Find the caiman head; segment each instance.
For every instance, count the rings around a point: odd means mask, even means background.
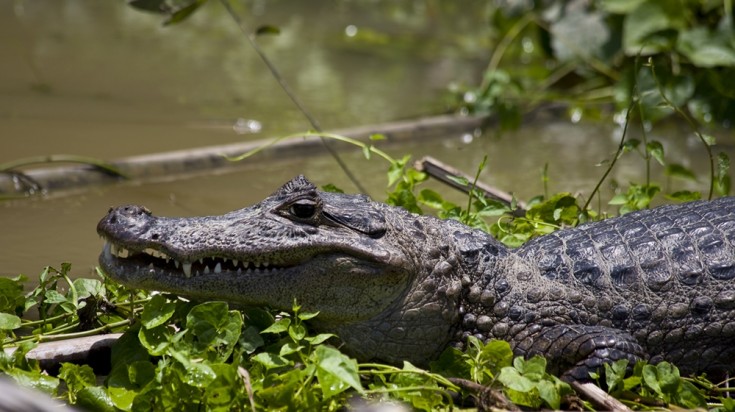
[[[446,234],[436,229],[438,220],[414,215],[397,208],[370,201],[367,196],[320,192],[304,176],[299,176],[256,205],[219,216],[184,218],[155,217],[145,207],[123,206],[111,209],[96,228],[106,242],[99,259],[102,269],[111,277],[130,287],[169,292],[200,300],[222,300],[237,304],[289,310],[295,301],[306,310],[320,312],[313,325],[320,331],[336,332],[344,341],[348,351],[362,359],[376,358],[396,362],[404,359],[421,364],[439,353],[450,339],[458,321],[458,281],[462,276],[460,264],[452,252],[453,246],[440,244],[436,239],[451,239],[451,229]],[[450,228],[459,229],[461,225],[449,224]],[[432,237],[425,226],[431,227]]]

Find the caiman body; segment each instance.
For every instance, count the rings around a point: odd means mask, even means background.
[[[671,361],[687,373],[706,372],[719,375],[735,369],[735,198],[662,207],[552,233],[511,251],[487,234],[455,222],[417,215],[360,196],[320,192],[303,177],[297,177],[257,205],[220,216],[185,218],[159,218],[138,205],[113,208],[98,226],[98,231],[107,241],[99,262],[108,275],[131,287],[166,291],[200,299],[223,300],[239,304],[268,306],[288,311],[295,300],[306,309],[321,311],[313,326],[320,330],[338,333],[350,353],[361,359],[379,359],[391,362],[406,360],[423,366],[450,344],[461,348],[471,334],[483,340],[507,339],[518,356],[539,354],[548,358],[553,371],[562,372],[570,379],[584,379],[604,362],[625,358],[630,360]]]

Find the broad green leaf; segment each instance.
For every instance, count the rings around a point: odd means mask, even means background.
[[[304,339],[308,342],[313,345],[317,345],[322,343],[326,341],[331,338],[336,337],[336,335],[329,333],[323,333],[317,335],[313,337],[305,337]]]
[[[502,384],[511,389],[520,392],[529,392],[535,388],[534,382],[524,376],[515,368],[509,366],[501,369],[498,379]]]
[[[662,1],[645,1],[625,16],[623,27],[623,44],[626,54],[633,56],[639,54],[643,50],[643,55],[647,54],[651,51],[646,48],[650,36],[655,33],[665,30],[672,29],[683,29],[687,23],[684,14],[684,10],[678,2]],[[656,51],[660,50],[660,47],[656,47]]]
[[[118,387],[109,385],[107,390],[110,400],[116,408],[118,408],[124,411],[131,411],[132,409],[133,403],[138,393],[137,391],[125,388],[126,387]]]
[[[6,313],[0,313],[0,330],[13,330],[21,327],[21,319],[17,316]]]
[[[260,363],[268,369],[279,367],[287,366],[291,364],[291,361],[278,355],[268,352],[262,352],[252,357],[251,360]]]
[[[659,164],[663,166],[665,165],[664,156],[664,149],[661,143],[657,141],[649,141],[646,146],[646,150]]]
[[[141,316],[141,320],[144,328],[149,329],[159,326],[167,322],[171,318],[175,311],[176,305],[174,302],[170,302],[162,295],[158,294],[153,296],[151,300],[144,306]]]
[[[43,374],[39,371],[28,371],[16,368],[5,371],[5,373],[13,378],[16,382],[22,386],[35,389],[52,396],[56,396],[58,391],[60,381],[58,378]]]
[[[240,342],[240,346],[246,353],[250,354],[254,352],[258,348],[264,345],[264,341],[262,337],[256,328],[252,326],[246,327],[241,336],[239,342]]]
[[[73,281],[74,286],[77,291],[78,297],[79,299],[83,299],[90,296],[101,297],[106,296],[106,290],[103,285],[100,281],[96,279],[82,278],[78,278]]]
[[[660,397],[665,396],[658,381],[657,371],[655,366],[651,365],[646,365],[643,367],[642,374],[643,382]]]
[[[262,334],[269,333],[281,333],[287,331],[291,323],[291,318],[282,318],[275,322],[270,326],[261,332]]]
[[[289,336],[296,342],[298,342],[305,338],[307,332],[305,327],[301,324],[293,324],[289,326],[288,331]]]
[[[15,313],[17,308],[22,307],[23,297],[23,287],[22,283],[6,277],[0,277],[0,312]]]
[[[300,320],[307,320],[312,319],[320,314],[319,313],[318,311],[314,312],[299,312],[297,316]]]
[[[85,410],[103,412],[116,412],[115,405],[107,391],[103,387],[94,386],[92,387],[86,387],[78,392],[75,406],[79,407]]]
[[[691,29],[680,32],[678,38],[676,49],[689,59],[695,66],[706,68],[721,66],[735,67],[735,42],[733,42],[732,31],[724,29],[720,31],[710,31],[706,26],[698,26]]]
[[[129,382],[137,387],[142,388],[150,382],[155,379],[155,372],[156,366],[152,363],[148,361],[136,361],[129,365],[127,369]]]
[[[216,374],[208,364],[197,362],[190,362],[186,368],[186,372],[183,381],[187,384],[197,388],[205,388],[216,379]]]
[[[361,393],[364,391],[357,372],[358,370],[357,362],[333,348],[323,345],[317,347],[313,354],[314,360],[316,364],[316,373],[325,398],[327,399],[351,387]]]
[[[678,191],[664,196],[668,199],[681,202],[688,202],[702,199],[701,198],[701,192],[683,191]]]
[[[560,409],[561,398],[561,394],[558,387],[552,381],[548,380],[540,380],[536,385],[539,395],[546,403],[551,409],[556,410]]]
[[[279,352],[279,355],[284,357],[293,353],[295,353],[299,351],[304,348],[304,347],[294,342],[288,342],[282,346]]]
[[[434,191],[430,189],[424,189],[419,192],[418,201],[434,209],[438,209],[439,210],[443,209],[444,201],[441,195]]]
[[[150,329],[142,328],[139,331],[138,335],[141,345],[147,349],[149,354],[153,356],[160,356],[166,353],[167,349],[171,345],[172,337],[171,333],[165,325],[163,325]]]
[[[667,176],[679,178],[692,181],[697,181],[696,175],[689,169],[679,164],[668,164],[665,169],[665,173]]]
[[[78,365],[70,363],[62,363],[60,368],[58,377],[66,383],[72,402],[76,399],[77,392],[85,388],[95,386],[96,384],[96,377],[92,368],[88,365]]]
[[[677,404],[687,409],[693,410],[698,409],[704,410],[708,407],[707,402],[702,390],[698,388],[689,381],[682,380],[680,387],[677,392]]]
[[[186,338],[191,345],[190,349],[198,351],[211,361],[224,361],[230,356],[241,334],[243,322],[242,314],[238,311],[230,311],[226,302],[205,302],[193,307],[187,315],[186,320],[186,327],[190,332]]]
[[[614,393],[623,389],[624,379],[627,371],[628,359],[621,359],[611,364],[607,363],[604,364],[605,378],[609,393]]]

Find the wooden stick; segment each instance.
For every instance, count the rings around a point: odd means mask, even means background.
[[[428,155],[414,163],[415,168],[452,187],[465,193],[469,193],[471,189],[471,183],[475,178],[438,160]],[[484,192],[485,196],[496,200],[510,206],[512,201],[512,195],[509,193],[479,181],[475,185],[476,188]],[[523,202],[517,201],[517,207],[519,211],[525,213],[526,206]],[[449,177],[466,179],[470,184],[464,185]]]
[[[621,412],[633,412],[629,408],[618,400],[614,398],[593,383],[581,383],[574,381],[570,384],[576,392],[596,406],[599,410],[603,410]]]

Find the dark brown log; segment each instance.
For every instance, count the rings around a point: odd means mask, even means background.
[[[466,173],[429,156],[427,156],[414,163],[415,168],[452,187],[465,193],[469,193],[471,191],[474,178]],[[502,202],[510,207],[512,200],[512,194],[499,189],[477,180],[474,187],[484,193],[486,197]],[[522,215],[525,211],[525,204],[517,200],[517,209]],[[462,178],[470,183],[466,185],[456,181],[457,178]]]

